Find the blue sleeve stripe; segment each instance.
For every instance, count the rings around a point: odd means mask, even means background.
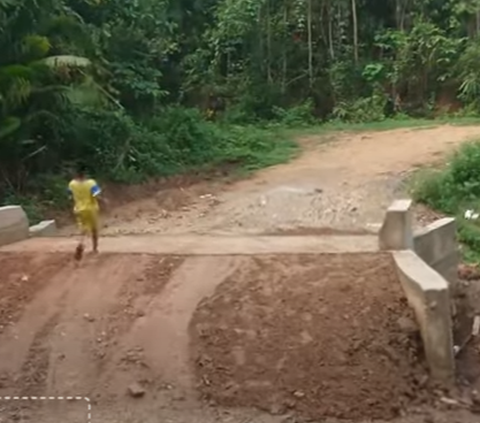
[[[94,196],[96,196],[100,194],[101,192],[101,190],[99,186],[97,185],[93,185],[95,186],[92,186],[91,190],[91,194]]]

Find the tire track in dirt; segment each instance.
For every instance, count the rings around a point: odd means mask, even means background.
[[[68,396],[87,396],[100,393],[122,363],[121,358],[128,352],[123,349],[122,340],[136,320],[145,315],[147,310],[166,286],[171,276],[183,261],[182,257],[166,257],[144,254],[133,255],[123,254],[101,254],[97,256],[87,256],[78,268],[73,264],[71,256],[48,254],[35,258],[35,253],[9,255],[0,255],[9,274],[0,281],[0,292],[8,293],[8,325],[4,333],[0,335],[0,395]],[[23,280],[23,285],[31,283],[26,287],[16,282],[26,275],[29,281]],[[42,268],[42,261],[47,264]]]
[[[118,295],[118,301],[107,311],[97,332],[98,336],[90,344],[92,360],[96,363],[99,377],[108,380],[104,383],[110,384],[109,378],[114,377],[114,373],[119,370],[130,373],[138,373],[137,369],[148,371],[149,367],[143,353],[143,346],[122,346],[122,340],[129,332],[137,320],[145,317],[152,304],[167,286],[172,275],[182,264],[186,258],[178,256],[146,256],[143,271],[134,276],[134,282],[127,282],[122,285]],[[98,391],[94,394],[96,399],[107,399]],[[88,321],[92,316],[87,316]]]
[[[15,385],[19,386],[21,390],[19,393],[20,396],[31,396],[42,395],[43,392],[46,392],[50,363],[50,359],[52,348],[48,340],[60,319],[60,313],[55,313],[43,326],[40,331],[35,334],[33,341],[29,349],[25,360],[20,371],[21,375],[19,379],[15,381]]]

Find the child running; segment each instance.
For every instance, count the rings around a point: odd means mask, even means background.
[[[93,252],[97,254],[98,250],[99,222],[99,206],[98,201],[101,190],[97,183],[94,179],[86,178],[85,166],[79,166],[75,176],[70,182],[68,186],[68,191],[74,203],[74,212],[78,226],[81,232],[80,239],[76,249],[75,257],[78,261],[82,258],[84,249],[84,240],[85,236],[90,236],[92,241]]]

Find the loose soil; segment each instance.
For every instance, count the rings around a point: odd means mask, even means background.
[[[253,258],[218,287],[213,296],[202,301],[194,316],[190,327],[198,381],[206,398],[227,406],[255,406],[277,414],[294,409],[300,415],[313,419],[331,417],[355,419],[386,419],[398,416],[401,411],[429,400],[426,384],[428,379],[414,317],[404,298],[390,254],[290,256]]]
[[[394,423],[478,423],[478,417],[455,405],[430,404],[423,390],[423,370],[414,337],[405,333],[405,307],[392,282],[383,291],[381,281],[391,277],[384,261],[355,264],[353,257],[345,266],[352,274],[346,281],[344,270],[311,257],[198,256],[192,257],[153,254],[161,238],[151,237],[152,251],[134,255],[127,247],[122,253],[89,255],[76,267],[71,253],[51,253],[58,240],[26,243],[39,246],[14,253],[0,252],[0,393],[0,421],[87,422],[85,401],[14,402],[1,397],[17,395],[90,397],[93,421],[112,423],[304,423],[304,418],[324,413],[358,423],[377,417],[383,422],[400,412]],[[228,184],[214,180],[195,183],[196,175],[190,180],[163,181],[118,192],[106,186],[113,207],[105,217],[104,235],[132,234],[235,235],[263,234],[294,235],[362,234],[376,229],[390,200],[405,195],[404,179],[413,169],[434,163],[466,139],[480,136],[480,127],[445,127],[356,134],[340,134],[327,142],[323,136],[300,139],[305,152],[298,160],[260,172],[247,180]],[[192,348],[208,351],[226,369],[214,374],[207,359],[204,369],[191,363],[189,331],[194,330]],[[467,348],[459,366],[469,386],[478,386],[476,350]],[[194,318],[208,323],[218,330],[208,344],[189,324],[197,306],[205,298]],[[214,322],[201,311],[220,304],[220,298],[211,295],[220,284],[219,292],[227,295],[222,320]],[[233,332],[235,327],[252,329],[264,343],[250,341],[247,334]],[[131,398],[128,388],[133,386],[146,391],[140,398]],[[215,353],[229,350],[222,339],[244,349],[232,349],[217,359]],[[196,386],[203,370],[212,386]],[[244,299],[248,313],[236,308],[235,297]],[[248,405],[268,409],[224,407],[218,403]],[[204,402],[197,393],[209,394],[213,400]],[[420,222],[433,218],[423,209]],[[234,383],[220,396],[219,386]],[[131,237],[132,250],[138,247],[138,237]],[[245,370],[233,361],[246,359]],[[283,344],[295,349],[285,350],[286,360],[281,354]],[[311,382],[324,370],[320,384]],[[281,362],[283,373],[271,370]],[[468,282],[472,287],[480,285],[474,280]],[[66,226],[65,235],[75,232]],[[261,364],[266,373],[259,374]]]

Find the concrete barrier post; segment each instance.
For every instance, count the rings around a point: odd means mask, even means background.
[[[460,257],[456,234],[456,222],[454,218],[444,218],[438,220],[414,233],[414,251],[430,266],[439,273],[453,286],[458,282],[458,266],[460,261]]]
[[[379,232],[379,246],[380,250],[405,250],[413,248],[412,218],[411,213],[412,200],[406,199],[394,201],[387,211],[382,226]]]
[[[16,206],[8,206],[0,207],[0,246],[23,240],[29,237],[29,223],[26,214],[21,206]]]
[[[395,251],[393,255],[399,278],[408,301],[415,313],[420,329],[425,354],[432,378],[446,385],[454,383],[455,369],[452,320],[450,310],[450,296],[448,282],[412,251]]]
[[[36,225],[34,225],[29,228],[29,232],[31,237],[51,237],[57,235],[57,228],[55,220],[46,220],[48,221],[43,221]]]

